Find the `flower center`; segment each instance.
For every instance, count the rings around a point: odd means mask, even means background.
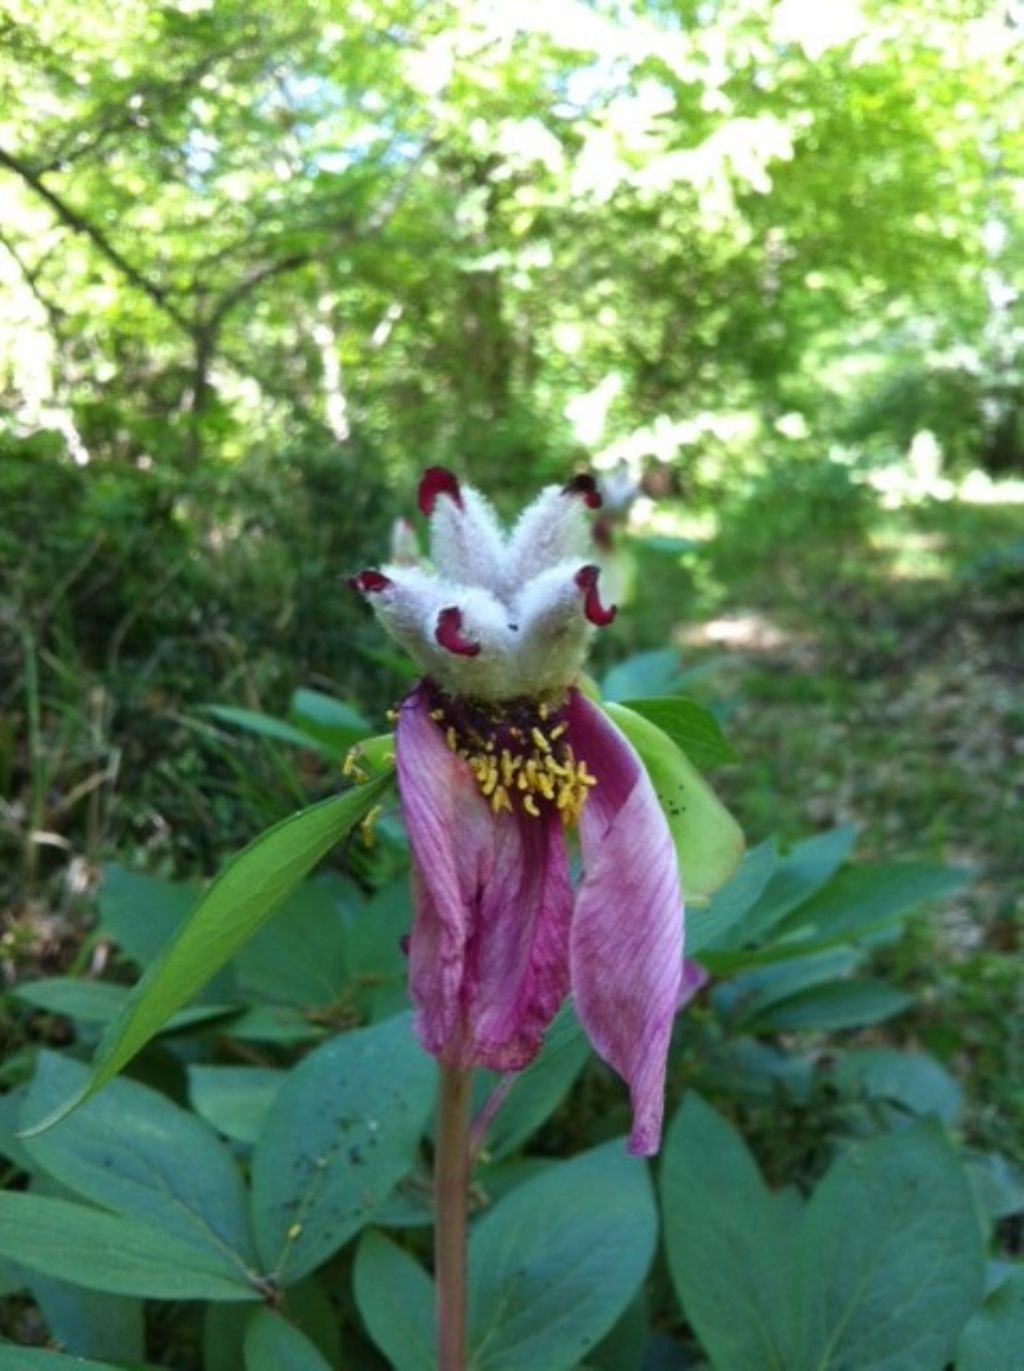
[[[566,738],[568,727],[563,707],[526,697],[497,704],[450,696],[430,682],[430,716],[443,731],[448,747],[468,764],[480,790],[495,814],[519,810],[535,819],[554,810],[567,828],[577,821],[596,778],[588,772],[585,761],[578,759]]]

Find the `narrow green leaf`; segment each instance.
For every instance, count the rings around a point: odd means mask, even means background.
[[[260,1297],[256,1286],[199,1251],[139,1221],[59,1199],[14,1192],[0,1192],[0,1251],[31,1270],[91,1289],[139,1297],[169,1300],[194,1299],[241,1301]]]
[[[419,1140],[432,1106],[436,1074],[434,1062],[417,1045],[408,1014],[378,1025],[342,1035],[316,1049],[290,1074],[275,1099],[254,1153],[252,1173],[254,1228],[263,1262],[282,1283],[294,1283],[318,1266],[369,1221],[402,1176],[412,1168]]]
[[[970,878],[969,871],[924,863],[895,863],[853,867],[842,872],[816,895],[796,908],[778,928],[783,932],[798,932],[802,939],[818,943],[827,938],[832,942],[854,938],[904,916],[925,902],[946,898],[964,887]]]
[[[739,940],[747,943],[762,938],[789,914],[823,887],[831,878],[848,855],[857,831],[851,826],[845,826],[798,842],[781,858],[764,892],[729,942],[732,947]]]
[[[259,736],[313,751],[324,751],[320,740],[310,732],[278,718],[245,708],[217,705],[200,706],[200,712]]]
[[[262,927],[239,953],[234,963],[239,990],[258,999],[305,1008],[334,1004],[346,987],[346,920],[355,901],[350,889],[340,878],[329,876],[303,882],[291,893],[271,921]]]
[[[376,1231],[363,1234],[358,1245],[354,1269],[354,1295],[359,1312],[370,1336],[395,1371],[435,1371],[435,1323],[433,1283],[413,1257]]]
[[[122,1011],[131,992],[127,987],[111,983],[68,977],[55,977],[26,982],[10,992],[20,1000],[46,1012],[63,1016],[84,1024],[107,1025]],[[229,1004],[194,1004],[170,1017],[160,1032],[172,1032],[229,1016],[237,1011],[237,1006]]]
[[[654,1253],[658,1222],[646,1166],[641,1160],[627,1156],[621,1139],[562,1163],[513,1191],[478,1221],[470,1241],[470,1287],[469,1338],[474,1371],[521,1371],[525,1367],[543,1367],[547,1371],[570,1371],[618,1320],[641,1286]]]
[[[0,1371],[124,1371],[124,1367],[108,1362],[103,1362],[76,1356],[67,1356],[42,1348],[20,1348],[0,1343]]]
[[[317,739],[322,748],[340,760],[354,743],[368,736],[372,731],[371,725],[352,705],[312,689],[297,689],[292,696],[289,708],[289,718],[297,727]]]
[[[51,1126],[110,1080],[191,997],[244,945],[288,894],[387,791],[391,778],[387,775],[286,818],[260,836],[229,863],[209,887],[176,936],[142,978],[99,1044],[88,1085],[34,1127],[37,1132]]]
[[[739,826],[708,784],[675,744],[655,725],[620,704],[607,704],[602,707],[635,748],[648,772],[664,810],[676,847],[684,892],[688,901],[703,899],[726,883],[737,869],[743,855],[744,839]]]
[[[744,1025],[748,1031],[759,1033],[802,1030],[825,1031],[866,1026],[883,1021],[901,1012],[914,1002],[910,995],[878,980],[859,979],[831,982],[806,989],[745,1018]]]
[[[812,1371],[812,1364],[800,1361],[798,1354],[799,1333],[795,1286],[800,1207],[792,1194],[773,1195],[764,1185],[750,1153],[736,1131],[695,1093],[689,1092],[670,1127],[663,1150],[660,1175],[664,1233],[670,1273],[684,1311],[715,1367],[772,1371]]]
[[[201,893],[196,883],[163,879],[109,862],[103,868],[97,899],[100,928],[117,943],[122,952],[142,967],[148,965],[177,930],[195,905]]]
[[[898,1105],[910,1113],[923,1117],[933,1115],[948,1124],[954,1123],[962,1110],[962,1093],[958,1084],[936,1060],[924,1052],[905,1052],[877,1049],[858,1049],[845,1053],[836,1066],[834,1077],[839,1088],[853,1093],[857,1092]]]
[[[679,653],[673,648],[662,648],[637,653],[611,668],[601,681],[601,692],[604,700],[617,702],[633,698],[645,698],[663,696],[672,693],[682,681],[682,671]]]
[[[143,1222],[204,1254],[204,1265],[243,1273],[255,1263],[244,1184],[233,1156],[207,1125],[157,1092],[125,1078],[111,1083],[107,1091],[85,1103],[75,1114],[41,1136],[27,1137],[25,1147],[34,1162],[58,1181],[94,1203]],[[88,1078],[87,1068],[72,1059],[42,1052],[22,1115],[28,1120],[51,1113],[58,1102],[82,1091]]]
[[[627,707],[646,718],[668,735],[698,768],[710,767],[736,760],[736,755],[712,712],[694,700],[681,696],[668,696],[622,701]]]
[[[709,947],[714,948],[722,940],[730,941],[729,934],[738,925],[742,925],[748,912],[758,899],[775,869],[777,859],[774,839],[769,839],[744,854],[741,864],[730,880],[712,896],[709,907],[693,911],[687,918],[686,945],[687,955],[692,957]]]
[[[282,1315],[263,1307],[251,1313],[244,1336],[245,1371],[331,1371],[330,1366],[310,1340]]]

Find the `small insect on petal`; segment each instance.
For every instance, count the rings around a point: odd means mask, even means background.
[[[462,613],[458,607],[453,606],[443,609],[439,614],[435,632],[435,639],[440,646],[455,655],[473,657],[480,653],[480,644],[470,641],[462,635]]]
[[[581,496],[588,508],[596,510],[601,507],[603,501],[595,479],[592,475],[584,473],[573,477],[563,488],[563,494]]]
[[[437,500],[442,495],[448,495],[459,509],[463,509],[463,501],[457,477],[445,468],[437,466],[426,470],[421,478],[418,494],[418,505],[421,513],[428,517],[432,514]]]
[[[583,566],[576,574],[575,581],[577,586],[584,591],[584,612],[589,622],[599,627],[607,626],[614,621],[617,611],[616,606],[605,607],[601,602],[597,586],[599,568],[593,565]]]
[[[389,588],[394,584],[391,579],[379,571],[370,569],[362,571],[348,580],[349,587],[364,594],[373,593],[379,593]]]

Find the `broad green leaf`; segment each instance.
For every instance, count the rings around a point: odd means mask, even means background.
[[[310,1340],[282,1315],[267,1308],[252,1311],[244,1334],[244,1351],[245,1371],[330,1371],[330,1366]]]
[[[842,1089],[889,1101],[918,1116],[933,1115],[948,1124],[954,1123],[962,1110],[962,1093],[958,1084],[935,1059],[923,1052],[905,1052],[877,1049],[859,1049],[846,1052],[840,1059],[834,1073],[836,1082]]]
[[[1018,1272],[996,1290],[967,1322],[957,1344],[956,1371],[1019,1371],[1024,1361],[1024,1272]]]
[[[856,835],[856,829],[849,825],[798,842],[781,858],[763,893],[742,923],[727,941],[730,947],[761,939],[790,913],[824,886],[848,855]]]
[[[412,1256],[376,1231],[364,1233],[358,1244],[353,1274],[355,1299],[361,1317],[371,1337],[394,1371],[435,1371],[435,1323],[433,1283]]]
[[[543,1367],[547,1371],[570,1371],[613,1326],[637,1293],[654,1255],[658,1221],[645,1163],[626,1155],[623,1140],[617,1140],[550,1169],[510,1193],[476,1223],[470,1240],[469,1340],[474,1371],[521,1371],[525,1367]]]
[[[401,948],[401,940],[409,931],[412,918],[411,899],[408,876],[404,874],[401,879],[379,891],[355,913],[348,931],[348,965],[357,1004],[375,1021],[393,1016],[407,1007],[408,962]]]
[[[252,1174],[254,1224],[258,1248],[266,1267],[285,1284],[296,1282],[319,1265],[368,1222],[402,1176],[413,1167],[418,1142],[432,1106],[436,1077],[435,1064],[418,1046],[407,1014],[377,1025],[341,1035],[312,1052],[290,1074],[275,1099],[254,1152]]]
[[[819,1371],[940,1371],[950,1360],[963,1325],[982,1297],[984,1255],[970,1189],[961,1165],[940,1127],[930,1121],[851,1149],[827,1173],[808,1208],[801,1237],[806,1337],[799,1366]]]
[[[799,1331],[796,1298],[800,1206],[792,1194],[772,1194],[765,1186],[745,1143],[727,1122],[691,1091],[668,1129],[660,1169],[664,1238],[671,1277],[685,1314],[714,1366],[725,1371],[753,1368],[765,1371],[812,1371],[798,1356]]]
[[[856,949],[838,948],[813,955],[754,969],[735,978],[717,991],[738,1023],[745,1029],[748,1022],[777,1004],[809,988],[835,981],[850,971],[857,965],[863,954]]]
[[[320,752],[324,751],[321,741],[311,732],[280,719],[256,711],[234,706],[208,705],[200,707],[202,713],[210,715],[222,722],[227,723],[262,737],[306,749]]]
[[[317,1042],[325,1036],[326,1028],[314,1023],[301,1010],[289,1005],[265,1005],[258,1005],[234,1018],[223,1026],[224,1035],[238,1040],[289,1046]]]
[[[193,1065],[188,1068],[190,1098],[196,1111],[222,1135],[246,1144],[253,1144],[260,1134],[271,1106],[287,1075],[286,1071],[270,1068]]]
[[[127,987],[107,982],[89,981],[71,977],[56,977],[27,982],[13,989],[12,993],[20,1000],[49,1013],[58,1014],[84,1024],[108,1024],[122,1011],[131,992]],[[229,1004],[196,1004],[187,1007],[171,1017],[160,1031],[165,1033],[177,1031],[229,1016],[237,1011],[237,1006]]]
[[[993,1221],[1024,1212],[1024,1167],[997,1153],[984,1153],[968,1151],[965,1156],[969,1178],[984,1211]]]
[[[144,1355],[144,1327],[142,1302],[136,1298],[85,1289],[81,1286],[36,1273],[30,1277],[29,1287],[44,1316],[50,1335],[67,1351],[79,1357],[111,1357],[123,1362],[140,1362]],[[0,1369],[3,1365],[3,1353],[0,1349]]]
[[[748,1031],[760,1033],[804,1030],[823,1031],[866,1026],[883,1021],[901,1012],[914,1002],[911,996],[879,980],[858,979],[831,982],[811,987],[787,998],[781,999],[767,1008],[744,1018],[744,1026]]]
[[[688,901],[701,900],[726,883],[737,869],[743,855],[744,839],[738,824],[721,803],[712,789],[675,744],[655,725],[621,705],[609,704],[602,707],[637,751],[649,774],[664,810],[676,847],[684,892]]]
[[[64,1355],[42,1348],[20,1348],[0,1343],[0,1371],[124,1371],[123,1366],[72,1355]]]
[[[346,980],[346,915],[354,900],[350,889],[338,878],[329,876],[304,882],[293,891],[271,921],[256,933],[234,960],[239,989],[259,999],[304,1008],[332,1005],[344,991]]]
[[[487,1132],[484,1142],[485,1153],[497,1161],[514,1151],[553,1113],[571,1088],[589,1056],[589,1045],[569,1005],[563,1008],[547,1032],[541,1052],[528,1068],[514,1077],[510,1091]],[[474,1085],[474,1100],[478,1110],[503,1078],[490,1072],[478,1072]]]
[[[104,1036],[96,1052],[88,1085],[35,1126],[37,1131],[53,1125],[113,1077],[264,923],[286,896],[387,791],[391,777],[385,776],[299,812],[266,831],[230,862],[209,887],[176,936],[147,971]]]
[[[323,749],[342,759],[352,744],[367,737],[372,731],[371,726],[354,706],[317,691],[309,689],[298,689],[293,693],[289,708],[289,719],[301,730],[316,738]]]
[[[200,896],[200,888],[194,883],[163,879],[109,862],[103,868],[97,899],[100,929],[115,941],[126,955],[142,967],[149,965],[186,918]]]
[[[714,714],[694,700],[681,696],[669,696],[640,699],[631,698],[622,702],[630,709],[646,718],[662,730],[692,761],[697,767],[705,768],[736,760],[736,754],[725,737]]]
[[[679,654],[673,647],[640,652],[611,668],[601,681],[601,693],[605,701],[622,701],[631,699],[656,697],[671,694],[682,681],[682,670]]]
[[[728,941],[729,932],[742,923],[770,879],[776,865],[776,851],[774,839],[769,839],[745,853],[738,869],[729,881],[713,895],[708,907],[691,912],[687,918],[686,951],[688,956],[695,956],[708,947],[715,947],[723,937]]]
[[[740,1037],[727,1041],[701,1058],[697,1085],[715,1092],[747,1097],[760,1100],[773,1099],[782,1092],[786,1097],[797,1100],[806,1100],[810,1092],[813,1074],[812,1064],[808,1058],[752,1039]]]
[[[645,1353],[651,1332],[647,1304],[642,1289],[615,1325],[599,1344],[588,1353],[579,1371],[628,1371],[633,1368],[647,1368]]]
[[[0,1192],[0,1251],[31,1270],[90,1289],[154,1299],[240,1300],[260,1298],[260,1290],[239,1273],[233,1274],[224,1263],[137,1220],[59,1199],[15,1192]]]
[[[245,1273],[255,1262],[244,1187],[239,1169],[227,1148],[205,1123],[156,1092],[124,1078],[43,1135],[26,1138],[25,1147],[34,1162],[62,1184],[96,1204],[138,1220],[203,1253],[204,1266]],[[22,1113],[27,1122],[52,1112],[57,1103],[82,1090],[88,1075],[86,1067],[70,1058],[47,1052],[42,1054]]]

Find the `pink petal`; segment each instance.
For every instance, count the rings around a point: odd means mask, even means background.
[[[410,694],[400,710],[396,748],[400,797],[413,854],[415,915],[410,942],[410,982],[418,1034],[425,1049],[453,1067],[481,1065],[496,1071],[519,1071],[531,1061],[568,988],[568,939],[572,897],[562,825],[554,814],[535,818],[519,812],[494,815],[466,764],[448,748],[420,690]]]
[[[656,1153],[660,1142],[667,1056],[682,983],[683,961],[683,904],[673,840],[648,775],[630,744],[601,711],[576,691],[570,693],[568,740],[599,783],[591,789],[579,823],[584,875],[577,896],[570,945],[571,985],[579,1018],[596,1050],[629,1084],[633,1110],[630,1151],[641,1156]]]

